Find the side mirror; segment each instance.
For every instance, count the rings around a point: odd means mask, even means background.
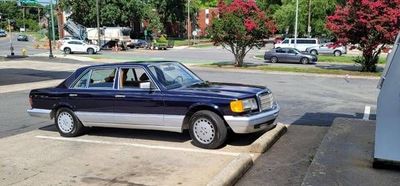
[[[140,89],[152,89],[151,82],[143,82],[141,83],[140,84]]]

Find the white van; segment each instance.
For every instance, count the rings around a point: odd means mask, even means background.
[[[294,47],[295,45],[295,39],[293,38],[286,38],[280,43],[275,44],[275,48],[295,48],[297,49],[301,51],[306,51],[307,48],[312,47],[318,47],[319,45],[319,40],[316,38],[297,38],[297,42],[296,47]]]

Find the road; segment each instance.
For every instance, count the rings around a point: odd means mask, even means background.
[[[262,85],[270,88],[273,92],[282,109],[278,120],[284,123],[294,125],[323,126],[330,126],[335,118],[339,117],[354,118],[363,118],[364,109],[366,105],[372,106],[376,105],[376,99],[378,92],[376,88],[377,80],[359,79],[351,79],[311,76],[276,74],[257,73],[245,72],[227,72],[211,70],[195,69],[193,70],[206,80],[211,81],[237,83]],[[23,91],[6,93],[0,94],[0,100],[2,104],[0,116],[1,121],[0,130],[0,137],[3,137],[34,129],[44,124],[52,124],[51,120],[46,122],[28,117],[26,110],[28,107],[28,90]],[[0,85],[7,85],[25,82],[35,82],[54,79],[61,79],[66,77],[75,69],[79,66],[93,64],[93,62],[73,62],[67,65],[65,61],[61,61],[43,62],[43,69],[40,69],[40,62],[32,71],[33,66],[21,69],[13,68],[2,68],[0,75]],[[54,70],[46,70],[46,68],[60,68],[56,71]],[[13,63],[11,60],[5,63]],[[23,65],[29,63],[20,63]]]
[[[27,54],[30,55],[42,53],[47,52],[47,50],[45,49],[38,49],[34,48],[34,38],[28,35],[28,37],[29,41],[25,42],[26,41],[17,41],[17,37],[18,35],[17,33],[13,33],[12,36],[12,42],[14,49],[15,56],[16,55],[22,55],[22,49],[26,49],[27,50]],[[9,33],[7,37],[1,37],[0,40],[0,56],[10,55],[10,35]]]

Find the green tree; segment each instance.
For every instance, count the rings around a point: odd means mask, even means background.
[[[312,30],[311,34],[315,36],[328,36],[332,34],[325,26],[327,16],[333,13],[337,4],[337,0],[312,0],[311,9],[311,26]],[[294,33],[295,18],[296,2],[295,0],[284,0],[282,5],[275,11],[274,15],[274,19],[277,24],[278,29],[280,33],[286,33],[287,30],[289,34],[290,33]],[[299,8],[298,31],[299,35],[303,36],[307,34],[308,18],[308,10],[309,0],[299,0]]]
[[[221,1],[218,7],[220,14],[219,18],[214,21],[209,31],[212,41],[217,45],[221,45],[226,49],[233,53],[235,57],[235,66],[243,66],[243,61],[247,53],[254,47],[261,47],[261,43],[262,39],[267,38],[275,31],[275,26],[270,18],[267,17],[264,12],[260,10],[254,1],[239,0],[235,0],[231,3],[226,4]]]

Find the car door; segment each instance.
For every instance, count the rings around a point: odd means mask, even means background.
[[[294,63],[299,62],[299,57],[297,52],[293,49],[287,49],[287,53],[286,54],[288,63],[289,62]]]
[[[113,67],[100,67],[89,69],[82,73],[82,74],[72,85],[68,90],[68,95],[67,102],[72,108],[75,113],[78,117],[84,124],[96,126],[99,125],[113,123],[114,121],[113,115],[114,109],[114,100],[116,92],[115,77],[117,69]]]
[[[153,80],[151,80],[150,76],[143,66],[128,66],[119,68],[118,85],[118,92],[115,96],[114,109],[116,123],[124,125],[132,125],[149,127],[152,126],[160,126],[164,125],[163,119],[164,113],[163,114],[164,105],[162,93]],[[148,83],[152,85],[149,87],[143,87],[143,83]]]
[[[332,48],[329,48],[332,43],[326,43],[321,45],[319,53],[324,54],[326,54],[333,53]]]

